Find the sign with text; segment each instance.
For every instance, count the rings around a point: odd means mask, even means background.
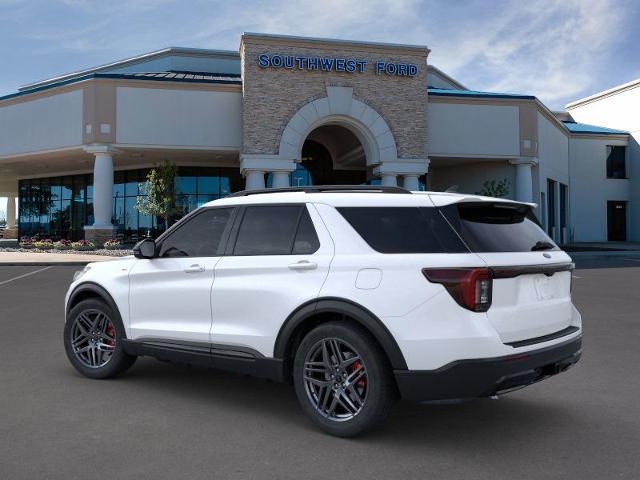
[[[258,65],[262,68],[284,69],[306,71],[319,71],[358,74],[364,73],[369,67],[367,60],[350,58],[301,56],[273,54],[260,54],[258,57]],[[409,63],[402,63],[379,61],[375,61],[372,68],[376,75],[380,75],[384,74],[390,76],[412,77],[417,75],[418,69],[417,65]]]

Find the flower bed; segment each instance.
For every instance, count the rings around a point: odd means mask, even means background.
[[[103,248],[99,249],[94,243],[86,240],[73,241],[62,239],[54,242],[53,240],[34,237],[22,237],[19,242],[19,248],[14,248],[10,247],[0,248],[0,252],[23,252],[46,253],[71,254],[92,254],[106,256],[124,256],[131,255],[132,251],[124,247],[121,241],[115,239],[111,239],[106,242]]]
[[[93,242],[85,240],[80,240],[75,242],[71,242],[71,247],[73,250],[82,251],[92,251],[96,250],[96,246]]]

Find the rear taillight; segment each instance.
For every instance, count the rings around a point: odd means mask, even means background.
[[[476,312],[486,312],[491,305],[492,297],[492,278],[490,270],[486,268],[450,268],[436,269],[426,268],[421,271],[430,282],[435,283],[442,284],[449,293],[458,304],[463,307]]]

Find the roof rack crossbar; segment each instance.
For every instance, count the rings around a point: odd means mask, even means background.
[[[298,192],[311,193],[339,192],[344,193],[363,193],[361,192],[376,193],[403,194],[411,194],[410,191],[400,187],[389,186],[349,185],[320,185],[316,186],[289,187],[281,188],[273,188],[254,190],[245,190],[233,193],[226,197],[240,197],[258,194],[273,193]]]

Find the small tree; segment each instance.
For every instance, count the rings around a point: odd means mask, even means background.
[[[169,227],[170,220],[176,214],[176,197],[174,180],[177,174],[177,166],[171,161],[166,160],[148,172],[146,179],[146,184],[141,185],[147,197],[137,196],[136,210],[145,215],[160,217],[164,220],[165,230]]]
[[[479,195],[498,198],[502,198],[509,195],[509,183],[506,178],[496,182],[496,180],[488,180],[483,183],[483,187],[479,192],[475,192]]]

